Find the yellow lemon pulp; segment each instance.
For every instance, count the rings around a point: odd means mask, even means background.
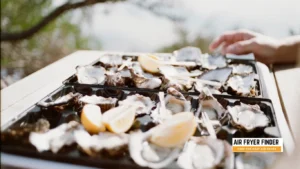
[[[102,122],[102,116],[101,111],[99,106],[91,104],[86,104],[83,108],[81,115],[81,122],[85,129],[89,132],[93,134],[97,134],[97,133],[105,131],[105,127],[103,123]]]
[[[196,120],[192,112],[182,112],[182,113],[178,113],[174,115],[170,118],[166,120],[166,121],[155,128],[153,133],[151,137],[150,136],[150,141],[155,144],[162,147],[175,147],[181,145],[187,141],[191,136],[193,136],[196,130],[196,124],[197,126]]]

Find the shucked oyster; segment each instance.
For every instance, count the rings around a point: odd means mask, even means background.
[[[57,153],[64,145],[70,145],[74,143],[75,142],[73,134],[74,131],[79,129],[83,127],[76,121],[72,121],[68,123],[65,123],[59,126],[44,133],[40,133],[34,132],[30,133],[29,140],[32,145],[34,145],[39,152],[51,150],[53,153]]]
[[[244,76],[237,75],[230,77],[228,81],[227,82],[226,86],[228,93],[233,93],[237,95],[246,96],[253,96],[257,95],[256,86],[257,85],[255,80],[256,74],[252,73],[251,74]]]
[[[130,104],[128,105],[135,104],[139,104],[140,106],[137,110],[136,114],[138,115],[143,114],[149,114],[151,110],[155,105],[153,101],[148,97],[139,94],[135,94],[135,95],[126,96],[128,97],[124,100],[123,101],[119,101],[119,105],[123,105]]]
[[[184,169],[197,169],[218,168],[233,169],[234,167],[234,154],[232,153],[231,146],[225,141],[216,139],[200,137],[194,137],[187,143],[186,144],[184,150],[180,155],[177,160],[177,164]]]
[[[87,96],[82,97],[78,100],[81,102],[87,104],[92,104],[99,105],[101,109],[101,111],[102,113],[110,109],[111,108],[115,107],[117,100],[116,98],[110,98],[112,97],[107,98],[99,96],[94,95],[90,96],[87,95]]]
[[[203,68],[208,69],[212,69],[221,68],[227,66],[226,58],[223,56],[222,55],[214,56],[207,54],[202,54],[201,56],[201,60],[200,60],[202,67]]]
[[[76,140],[76,142],[84,152],[91,156],[95,156],[99,154],[107,154],[110,156],[118,156],[122,155],[127,151],[129,138],[128,134],[123,133],[121,134],[117,134],[106,132],[102,132],[97,135],[92,135],[92,136],[87,132],[84,130],[78,130],[74,132],[75,142]]]
[[[232,73],[235,74],[240,75],[244,75],[248,74],[253,73],[253,67],[249,65],[241,64],[230,64],[229,67],[231,67],[233,69]]]
[[[136,87],[140,88],[153,89],[160,87],[162,82],[159,78],[154,77],[150,78],[147,78],[140,74],[138,74],[131,68],[129,68],[132,78]]]
[[[78,83],[83,84],[104,84],[106,78],[105,75],[105,70],[103,67],[97,66],[85,65],[87,66],[77,66],[76,69],[77,72],[76,73],[78,81]]]
[[[244,129],[249,132],[253,130],[258,127],[266,127],[270,123],[270,119],[265,115],[263,111],[261,111],[259,106],[257,105],[249,105],[242,103],[240,104],[242,105],[237,105],[233,107],[229,106],[227,106],[227,109],[230,115],[231,119],[231,124],[236,127]]]
[[[105,66],[109,67],[120,66],[123,62],[122,55],[112,54],[114,55],[107,54],[102,56],[99,59],[99,61],[105,65]]]
[[[191,105],[190,101],[187,101],[183,94],[178,91],[174,88],[170,87],[167,91],[167,97],[166,95],[165,100],[166,108],[168,109],[174,114],[181,112],[189,112],[191,109]]]
[[[196,62],[200,62],[200,58],[202,53],[200,49],[195,47],[187,46],[189,47],[185,47],[178,50],[174,51],[174,53],[173,53],[176,59],[176,61],[187,61]]]
[[[60,97],[54,101],[48,102],[42,101],[44,102],[39,102],[37,105],[44,107],[58,106],[61,105],[67,104],[76,97],[77,97],[81,94],[77,93],[75,93],[75,94],[71,92],[70,93],[61,97]]]

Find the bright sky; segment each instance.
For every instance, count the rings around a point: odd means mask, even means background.
[[[180,2],[180,6],[175,10],[187,17],[183,26],[188,31],[190,40],[200,35],[204,36],[209,35],[216,36],[226,30],[229,30],[235,27],[254,28],[268,35],[280,38],[287,36],[290,27],[300,33],[300,0],[174,0]],[[101,41],[103,50],[130,51],[150,52],[171,44],[178,40],[178,36],[175,31],[174,23],[167,19],[162,17],[158,17],[150,12],[125,3],[121,4],[109,5],[110,12],[107,16],[103,14],[103,10],[108,5],[96,5],[92,8],[93,12],[92,22],[87,24],[83,23],[81,24],[85,33],[98,38]]]

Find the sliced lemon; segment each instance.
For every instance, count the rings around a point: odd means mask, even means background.
[[[111,109],[104,113],[103,118],[103,122],[108,130],[114,133],[123,133],[130,129],[130,128],[134,122],[136,111],[138,107],[137,106],[129,105],[125,105],[121,106]]]
[[[81,115],[81,122],[86,130],[91,133],[93,134],[97,134],[97,133],[105,131],[105,127],[103,123],[102,122],[102,116],[101,111],[99,106],[92,104],[86,104],[83,108]]]
[[[142,55],[138,57],[138,61],[139,61],[141,67],[146,71],[150,73],[158,73],[159,71],[159,66],[160,66],[159,62],[159,58],[157,56],[151,55]]]
[[[196,130],[196,120],[192,112],[182,112],[174,115],[155,128],[153,133],[151,137],[150,136],[150,141],[155,144],[162,147],[168,147],[168,148],[172,147],[176,147],[183,144],[184,143],[192,136],[193,136]]]

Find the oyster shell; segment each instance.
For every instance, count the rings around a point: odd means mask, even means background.
[[[96,156],[100,154],[107,154],[110,156],[120,156],[127,152],[129,138],[128,134],[123,133],[119,134],[117,134],[106,132],[102,132],[97,135],[92,135],[92,136],[87,132],[84,130],[78,130],[74,132],[74,137],[76,142],[84,152],[91,156]]]
[[[227,81],[233,70],[234,69],[230,68],[226,67],[227,68],[219,68],[212,70],[207,71],[201,74],[198,78],[201,79],[211,81],[215,81],[219,82],[223,84]]]
[[[202,53],[200,49],[195,47],[189,46],[187,47],[185,47],[175,51],[173,53],[176,59],[176,61],[187,61],[196,62],[200,62],[201,55]]]
[[[177,79],[174,75],[173,77],[165,76],[161,79],[163,79],[162,89],[167,89],[171,87],[172,87],[179,91],[186,91],[190,90],[193,86],[194,82],[189,79],[179,79],[179,78]]]
[[[105,73],[105,69],[104,68],[100,66],[95,66],[87,65],[85,66],[77,66],[76,69],[76,74],[78,81],[78,83],[83,84],[104,84],[104,83],[106,79]]]
[[[273,164],[274,166],[275,161],[278,156],[276,153],[242,153],[237,156],[235,161],[237,169],[259,169],[272,168]]]
[[[199,138],[194,137],[190,141],[186,143],[184,150],[180,155],[178,158],[177,163],[181,168],[186,169],[198,169],[217,168],[219,167],[227,169],[233,169],[234,167],[234,155],[232,152],[231,147],[226,141],[215,139],[210,138],[198,137]]]
[[[141,131],[135,132],[130,134],[129,145],[129,149],[130,155],[134,162],[141,166],[145,167],[156,168],[162,168],[168,165],[176,159],[181,150],[181,148],[165,148],[157,146],[147,141],[150,137],[152,135],[153,129],[152,129],[145,133],[139,132]]]
[[[173,113],[165,107],[164,92],[159,92],[159,99],[160,101],[158,105],[155,110],[154,109],[151,113],[151,116],[154,122],[162,123],[165,120],[171,117]]]
[[[120,72],[106,72],[106,80],[105,84],[109,86],[125,86],[125,79]]]
[[[166,95],[165,100],[166,108],[172,112],[172,114],[175,114],[181,112],[190,112],[191,108],[191,102],[186,100],[186,99],[183,95],[183,94],[178,91],[174,88],[170,87],[167,91],[167,97]]]
[[[112,54],[108,54],[101,56],[99,59],[99,61],[107,67],[111,67],[118,66],[122,65],[123,62],[122,55]]]
[[[199,92],[203,91],[205,89],[203,88],[208,88],[209,90],[212,94],[221,94],[220,89],[219,87],[213,86],[206,84],[196,81],[194,84],[195,90]]]
[[[220,55],[214,56],[207,54],[202,54],[201,56],[201,60],[200,60],[202,67],[202,68],[209,69],[213,69],[225,67],[227,66],[226,58],[224,56]]]
[[[245,76],[236,75],[231,77],[228,79],[226,86],[228,93],[232,93],[237,95],[246,96],[253,96],[257,95],[256,86],[257,85],[255,79],[257,75],[253,73],[250,74]]]
[[[155,106],[155,104],[150,98],[139,94],[135,94],[135,95],[126,96],[128,97],[124,100],[123,101],[119,101],[119,105],[123,105],[130,104],[128,105],[135,104],[139,104],[140,107],[137,110],[136,115],[145,114],[150,114],[151,109]]]
[[[42,101],[36,104],[43,107],[59,106],[62,105],[67,104],[72,100],[80,95],[79,93],[75,93],[75,94],[71,92],[69,94],[62,96],[58,98],[54,101],[49,102],[43,101]]]
[[[260,127],[266,127],[270,123],[270,119],[265,115],[263,111],[261,111],[259,106],[257,105],[249,105],[242,103],[240,104],[242,105],[237,105],[233,107],[229,106],[227,106],[227,109],[230,115],[231,119],[231,124],[236,127],[239,128],[244,129],[248,132],[253,131],[255,128]]]
[[[132,80],[133,80],[136,87],[141,88],[150,89],[154,89],[160,87],[162,83],[161,79],[155,77],[149,78],[147,78],[140,74],[138,74],[131,68],[129,68],[132,78]]]
[[[253,73],[253,67],[249,65],[241,64],[230,64],[229,67],[231,67],[233,69],[232,72],[234,74],[240,75],[244,75],[248,74]]]
[[[110,98],[112,97],[107,98],[99,96],[94,95],[90,96],[86,95],[88,96],[84,96],[79,99],[79,101],[85,104],[94,104],[100,106],[101,110],[102,113],[116,106],[117,99],[115,98]]]
[[[68,123],[65,123],[59,126],[44,133],[32,132],[30,133],[29,140],[32,145],[34,145],[39,152],[51,150],[53,153],[57,153],[64,145],[70,145],[74,143],[75,141],[73,134],[74,131],[79,129],[83,127],[76,121],[72,121]]]

